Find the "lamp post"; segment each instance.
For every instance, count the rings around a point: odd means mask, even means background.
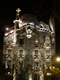
[[[60,67],[60,56],[56,57],[56,64],[59,69]]]
[[[58,62],[60,62],[60,57],[57,57],[56,60]]]

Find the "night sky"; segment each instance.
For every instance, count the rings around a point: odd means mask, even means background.
[[[3,46],[3,35],[6,27],[12,27],[13,25],[13,20],[15,20],[16,16],[16,9],[19,7],[21,10],[20,16],[21,14],[21,16],[28,13],[35,15],[38,19],[40,21],[42,21],[46,23],[47,25],[49,22],[49,18],[52,16],[55,20],[55,25],[56,39],[56,54],[60,54],[60,0],[15,0],[11,1],[13,0],[8,1],[10,0],[6,1],[7,0],[0,2],[0,46]]]

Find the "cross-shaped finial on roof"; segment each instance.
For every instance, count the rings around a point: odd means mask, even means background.
[[[16,16],[17,14],[17,17],[18,19],[20,14],[19,13],[21,11],[20,8],[17,8],[16,12],[17,12]]]
[[[19,13],[21,11],[20,8],[17,8],[16,12]]]

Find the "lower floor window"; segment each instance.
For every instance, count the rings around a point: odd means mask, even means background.
[[[22,68],[23,64],[23,60],[22,62],[19,62],[20,67]]]
[[[46,62],[46,68],[49,68],[50,66],[50,62]]]
[[[34,66],[37,67],[39,66],[39,62],[34,62]]]
[[[11,60],[8,60],[7,63],[8,68],[11,68]]]
[[[50,55],[50,50],[46,50],[46,55]]]
[[[12,52],[12,49],[8,49],[8,56],[10,56]]]
[[[35,56],[38,56],[38,50],[35,50]]]

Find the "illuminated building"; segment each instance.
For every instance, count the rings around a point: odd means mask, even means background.
[[[4,38],[4,42],[3,55],[4,53],[3,60],[4,64],[5,62],[5,67],[8,68],[9,68],[9,72],[8,73],[12,75],[13,75],[13,80],[20,80],[18,79],[27,80],[44,80],[44,69],[46,69],[51,68],[52,62],[52,56],[56,55],[55,54],[55,33],[53,21],[51,18],[49,21],[49,25],[48,25],[41,21],[40,22],[36,19],[33,17],[29,15],[24,15],[21,19],[19,16],[20,9],[19,8],[15,11],[17,11],[17,15],[15,20],[12,22],[14,22],[14,26],[7,30],[6,30]]]

